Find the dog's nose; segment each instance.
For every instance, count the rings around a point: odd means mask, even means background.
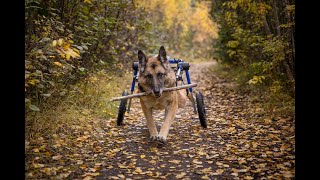
[[[159,95],[160,91],[161,90],[156,89],[153,91],[155,95]]]

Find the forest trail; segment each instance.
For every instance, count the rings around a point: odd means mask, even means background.
[[[192,103],[188,101],[187,107],[179,109],[172,127],[169,132],[167,144],[160,147],[155,143],[148,142],[149,134],[138,98],[133,100],[130,113],[126,115],[124,122],[125,126],[117,127],[114,119],[106,120],[98,119],[92,124],[93,130],[78,132],[79,136],[75,139],[52,139],[45,149],[51,153],[45,160],[44,155],[27,162],[26,179],[142,179],[268,179],[272,178],[283,179],[295,177],[295,144],[294,123],[292,119],[278,118],[271,118],[249,101],[247,96],[238,93],[236,84],[220,78],[216,73],[211,71],[216,62],[203,62],[198,64],[191,64],[190,71],[191,81],[199,83],[195,90],[201,91],[205,97],[204,102],[206,106],[208,129],[203,129],[200,125],[198,115],[193,113]],[[164,111],[155,111],[154,115],[159,130],[163,120]],[[70,143],[75,146],[71,147],[65,145]]]

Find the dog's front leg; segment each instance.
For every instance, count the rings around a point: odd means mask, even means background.
[[[142,109],[144,113],[146,119],[147,125],[150,135],[150,140],[152,141],[157,139],[157,136],[158,134],[156,126],[152,116],[152,108],[148,108],[142,103],[141,102]]]
[[[172,123],[175,117],[178,107],[178,103],[176,102],[177,103],[172,103],[172,105],[166,108],[165,111],[165,119],[163,124],[161,128],[158,136],[158,140],[163,143],[165,143],[167,140],[167,136]]]

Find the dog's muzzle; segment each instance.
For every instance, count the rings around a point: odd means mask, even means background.
[[[161,97],[162,93],[159,92],[161,91],[153,91],[154,95],[158,98],[159,97]]]
[[[160,89],[156,88],[153,90],[153,94],[156,95],[154,96],[158,98],[161,97],[162,93],[162,90],[159,88]]]

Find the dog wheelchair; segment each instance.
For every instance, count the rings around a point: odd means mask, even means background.
[[[198,113],[198,116],[200,121],[200,125],[205,128],[207,128],[206,110],[205,109],[204,98],[201,92],[195,92],[195,97],[193,94],[193,90],[191,86],[190,88],[186,89],[187,90],[187,94],[190,93],[192,105],[193,105],[194,113]],[[190,76],[189,74],[189,70],[190,66],[189,63],[185,62],[181,59],[169,59],[169,63],[174,71],[176,75],[176,86],[178,86],[178,82],[184,83],[182,76],[184,71],[186,76],[187,84],[191,84]],[[119,126],[123,125],[124,116],[125,112],[129,113],[132,99],[129,99],[129,103],[128,101],[127,103],[128,99],[121,99],[118,111],[117,121],[117,125]],[[135,87],[136,82],[138,82],[138,66],[139,62],[133,62],[132,66],[133,72],[133,77],[131,87],[131,94],[133,94]],[[129,92],[125,91],[122,94],[122,96],[127,96]]]

